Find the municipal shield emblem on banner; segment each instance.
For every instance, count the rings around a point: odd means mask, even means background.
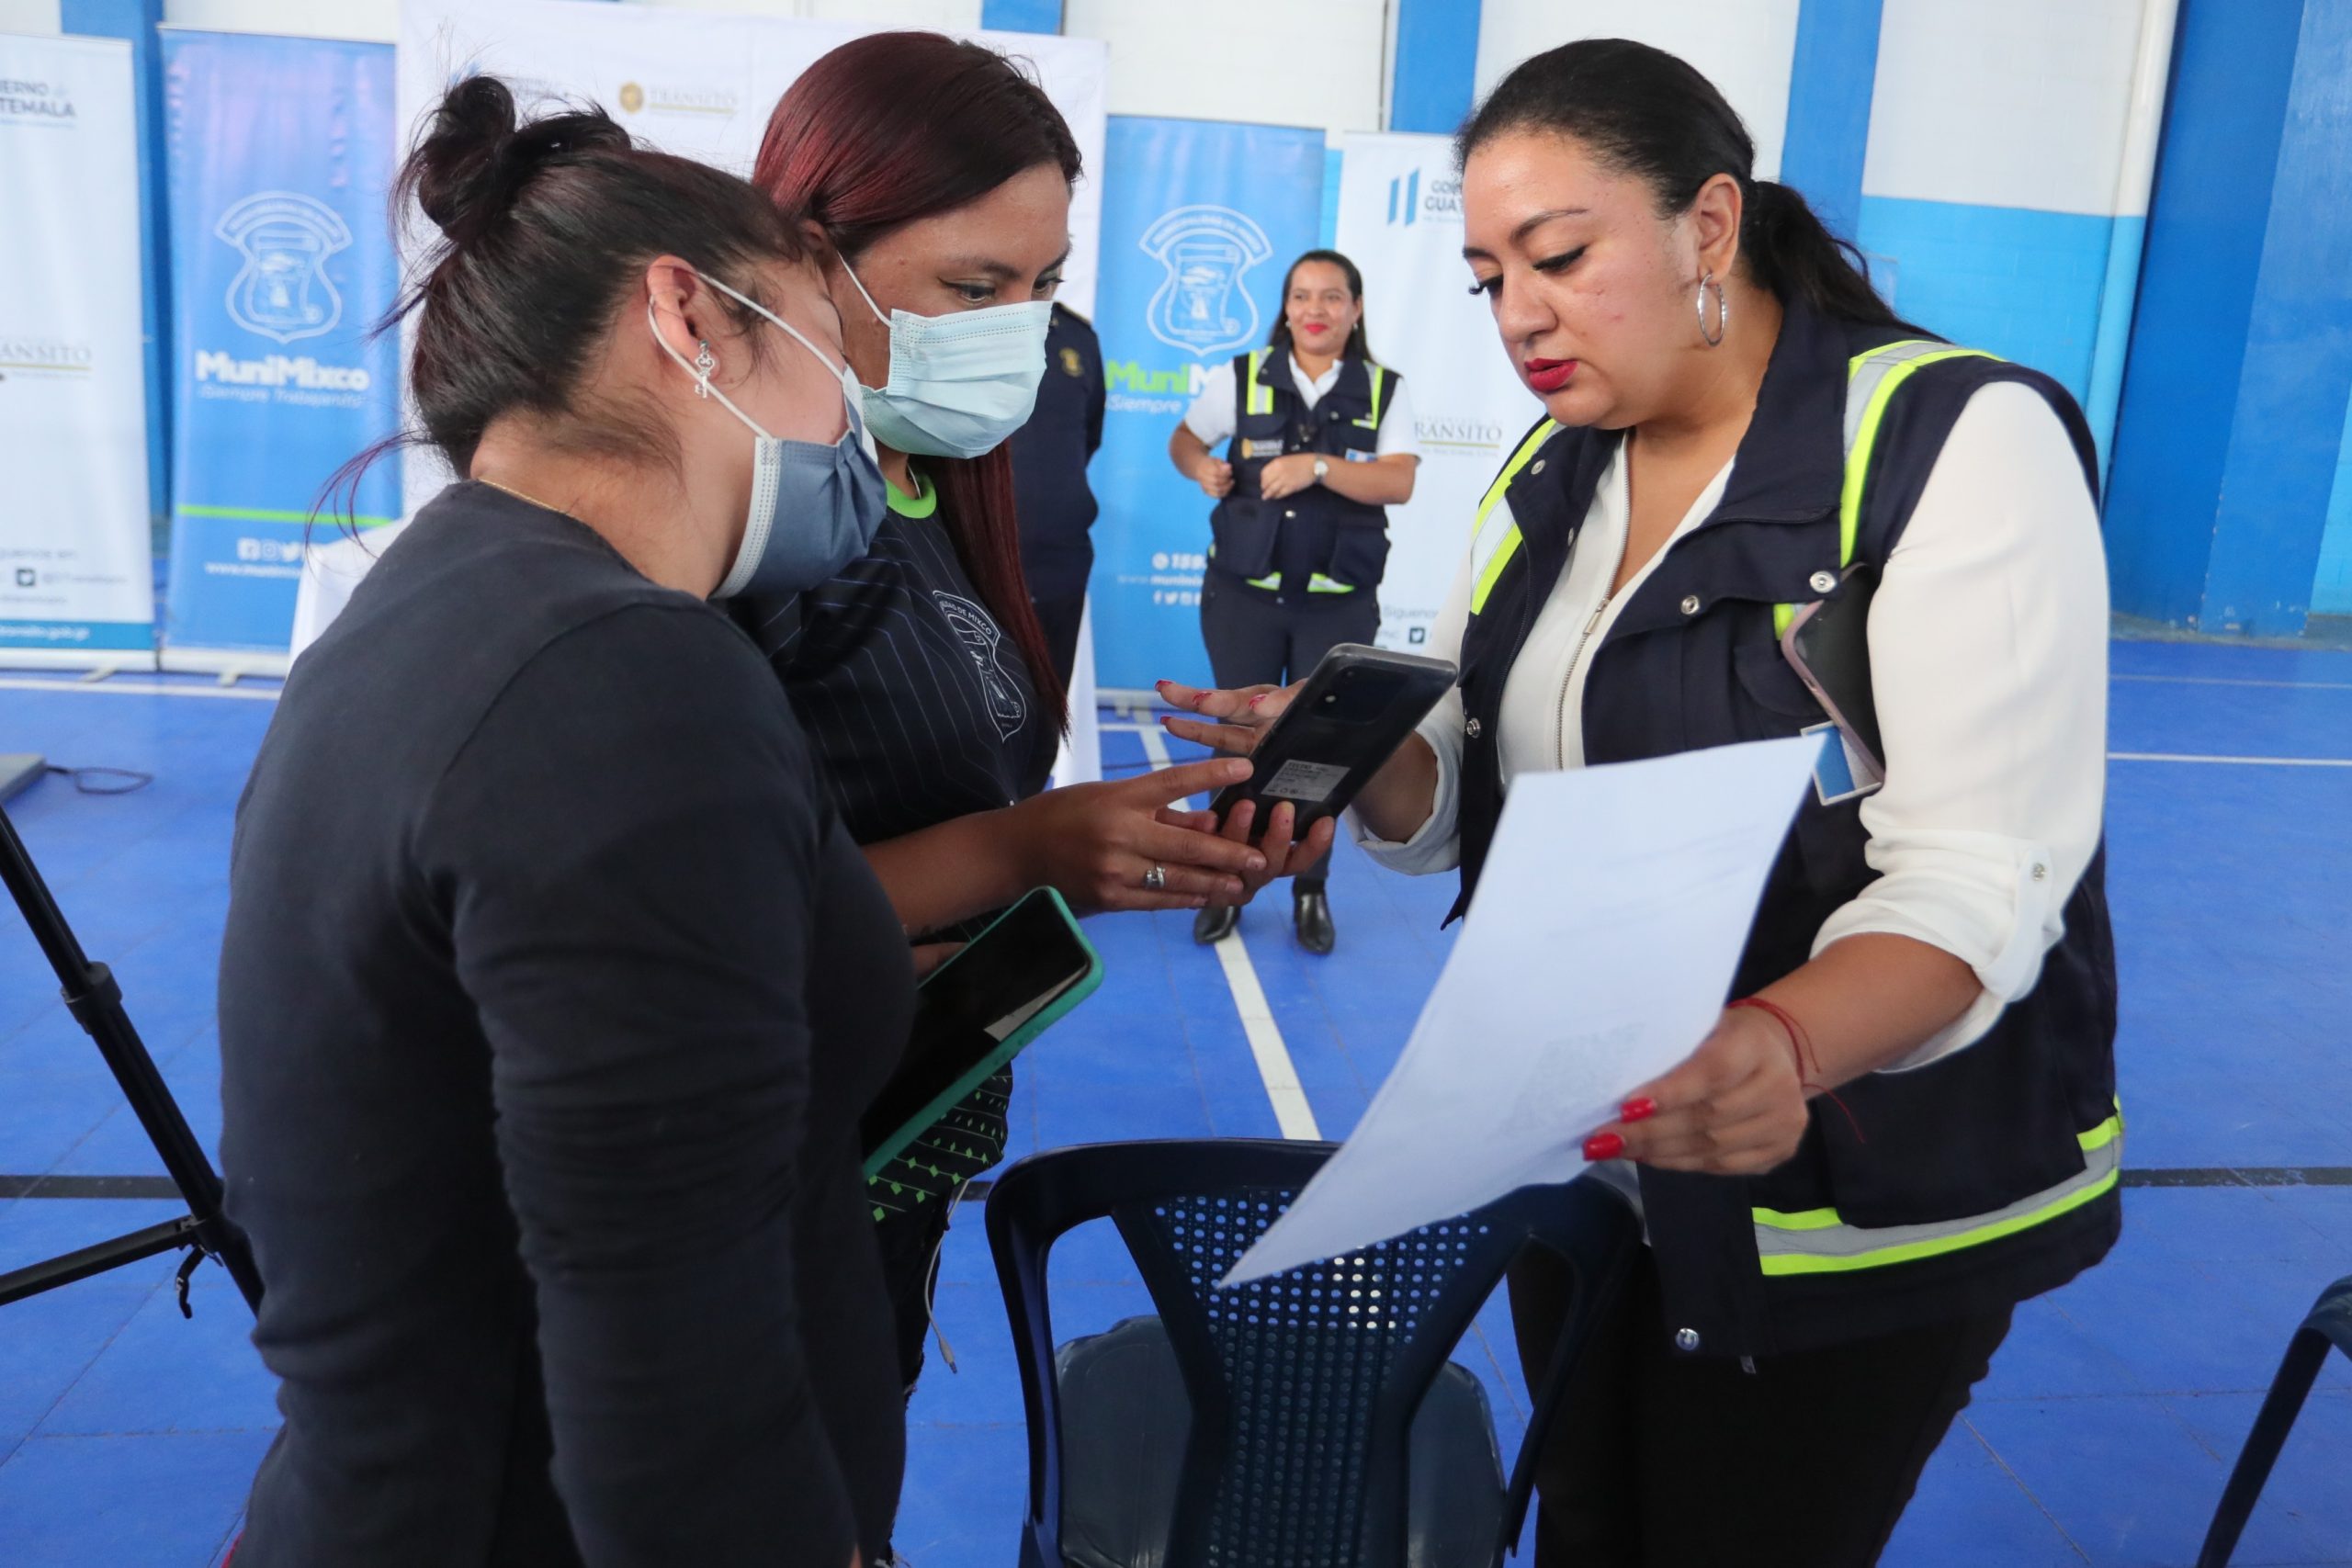
[[[1138,245],[1167,270],[1147,310],[1148,326],[1159,340],[1205,358],[1250,345],[1257,338],[1260,316],[1242,282],[1250,268],[1270,257],[1272,248],[1262,229],[1246,215],[1219,205],[1191,205],[1170,210],[1149,227]]]
[[[215,227],[218,237],[242,251],[244,265],[229,287],[225,304],[232,320],[247,331],[285,343],[326,333],[338,324],[344,303],[325,271],[325,259],[353,243],[353,236],[342,218],[327,205],[307,195],[282,190],[255,193],[228,208]]]

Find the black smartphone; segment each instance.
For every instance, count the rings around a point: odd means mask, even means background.
[[[1849,567],[1838,589],[1829,596],[1799,608],[1780,638],[1783,656],[1849,743],[1860,786],[1883,781],[1885,775],[1883,741],[1874,703],[1868,638],[1869,614],[1877,582],[1877,572],[1865,562]]]
[[[1258,805],[1250,834],[1253,843],[1263,835],[1274,806],[1287,800],[1296,810],[1294,836],[1302,838],[1316,822],[1340,813],[1457,681],[1458,668],[1449,661],[1356,644],[1340,644],[1330,649],[1311,673],[1296,698],[1267,731],[1252,755],[1253,773],[1248,781],[1227,787],[1215,797],[1211,807],[1220,822],[1245,799]]]
[[[1023,897],[920,984],[910,1043],[899,1067],[860,1121],[865,1174],[874,1176],[911,1142],[950,1111],[994,1072],[1093,992],[1102,981],[1102,964],[1057,892],[1041,887]]]

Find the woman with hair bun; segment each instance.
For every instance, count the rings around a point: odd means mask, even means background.
[[[227,1209],[250,1236],[266,1288],[254,1340],[279,1380],[284,1426],[255,1477],[238,1568],[658,1568],[876,1561],[888,1540],[905,1436],[885,1291],[859,1173],[858,1120],[905,1046],[914,968],[897,918],[818,781],[808,744],[763,660],[711,599],[808,588],[866,548],[884,492],[821,276],[802,238],[752,186],[701,164],[645,151],[593,108],[519,123],[506,85],[480,76],[451,88],[399,179],[442,238],[401,310],[415,319],[411,380],[424,434],[462,478],[423,508],[288,680],[239,812],[220,989]]]

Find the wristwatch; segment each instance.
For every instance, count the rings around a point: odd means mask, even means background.
[[[1330,467],[1325,457],[1317,456],[1313,466],[1313,475],[1316,481],[1322,482],[1327,477]]]

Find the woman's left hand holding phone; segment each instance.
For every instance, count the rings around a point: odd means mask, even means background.
[[[1161,724],[1171,735],[1236,757],[1250,757],[1273,723],[1292,703],[1304,682],[1283,688],[1266,684],[1234,690],[1196,688],[1164,680],[1156,687],[1163,700],[1205,716],[1162,716]],[[1243,878],[1248,885],[1244,897],[1215,900],[1219,903],[1245,904],[1272,881],[1306,870],[1329,851],[1336,833],[1337,820],[1328,818],[1313,825],[1306,836],[1294,841],[1295,807],[1286,801],[1276,804],[1259,844],[1268,861],[1264,870]],[[1209,811],[1187,814],[1192,824],[1236,842],[1249,843],[1258,806],[1244,800],[1221,825]]]

